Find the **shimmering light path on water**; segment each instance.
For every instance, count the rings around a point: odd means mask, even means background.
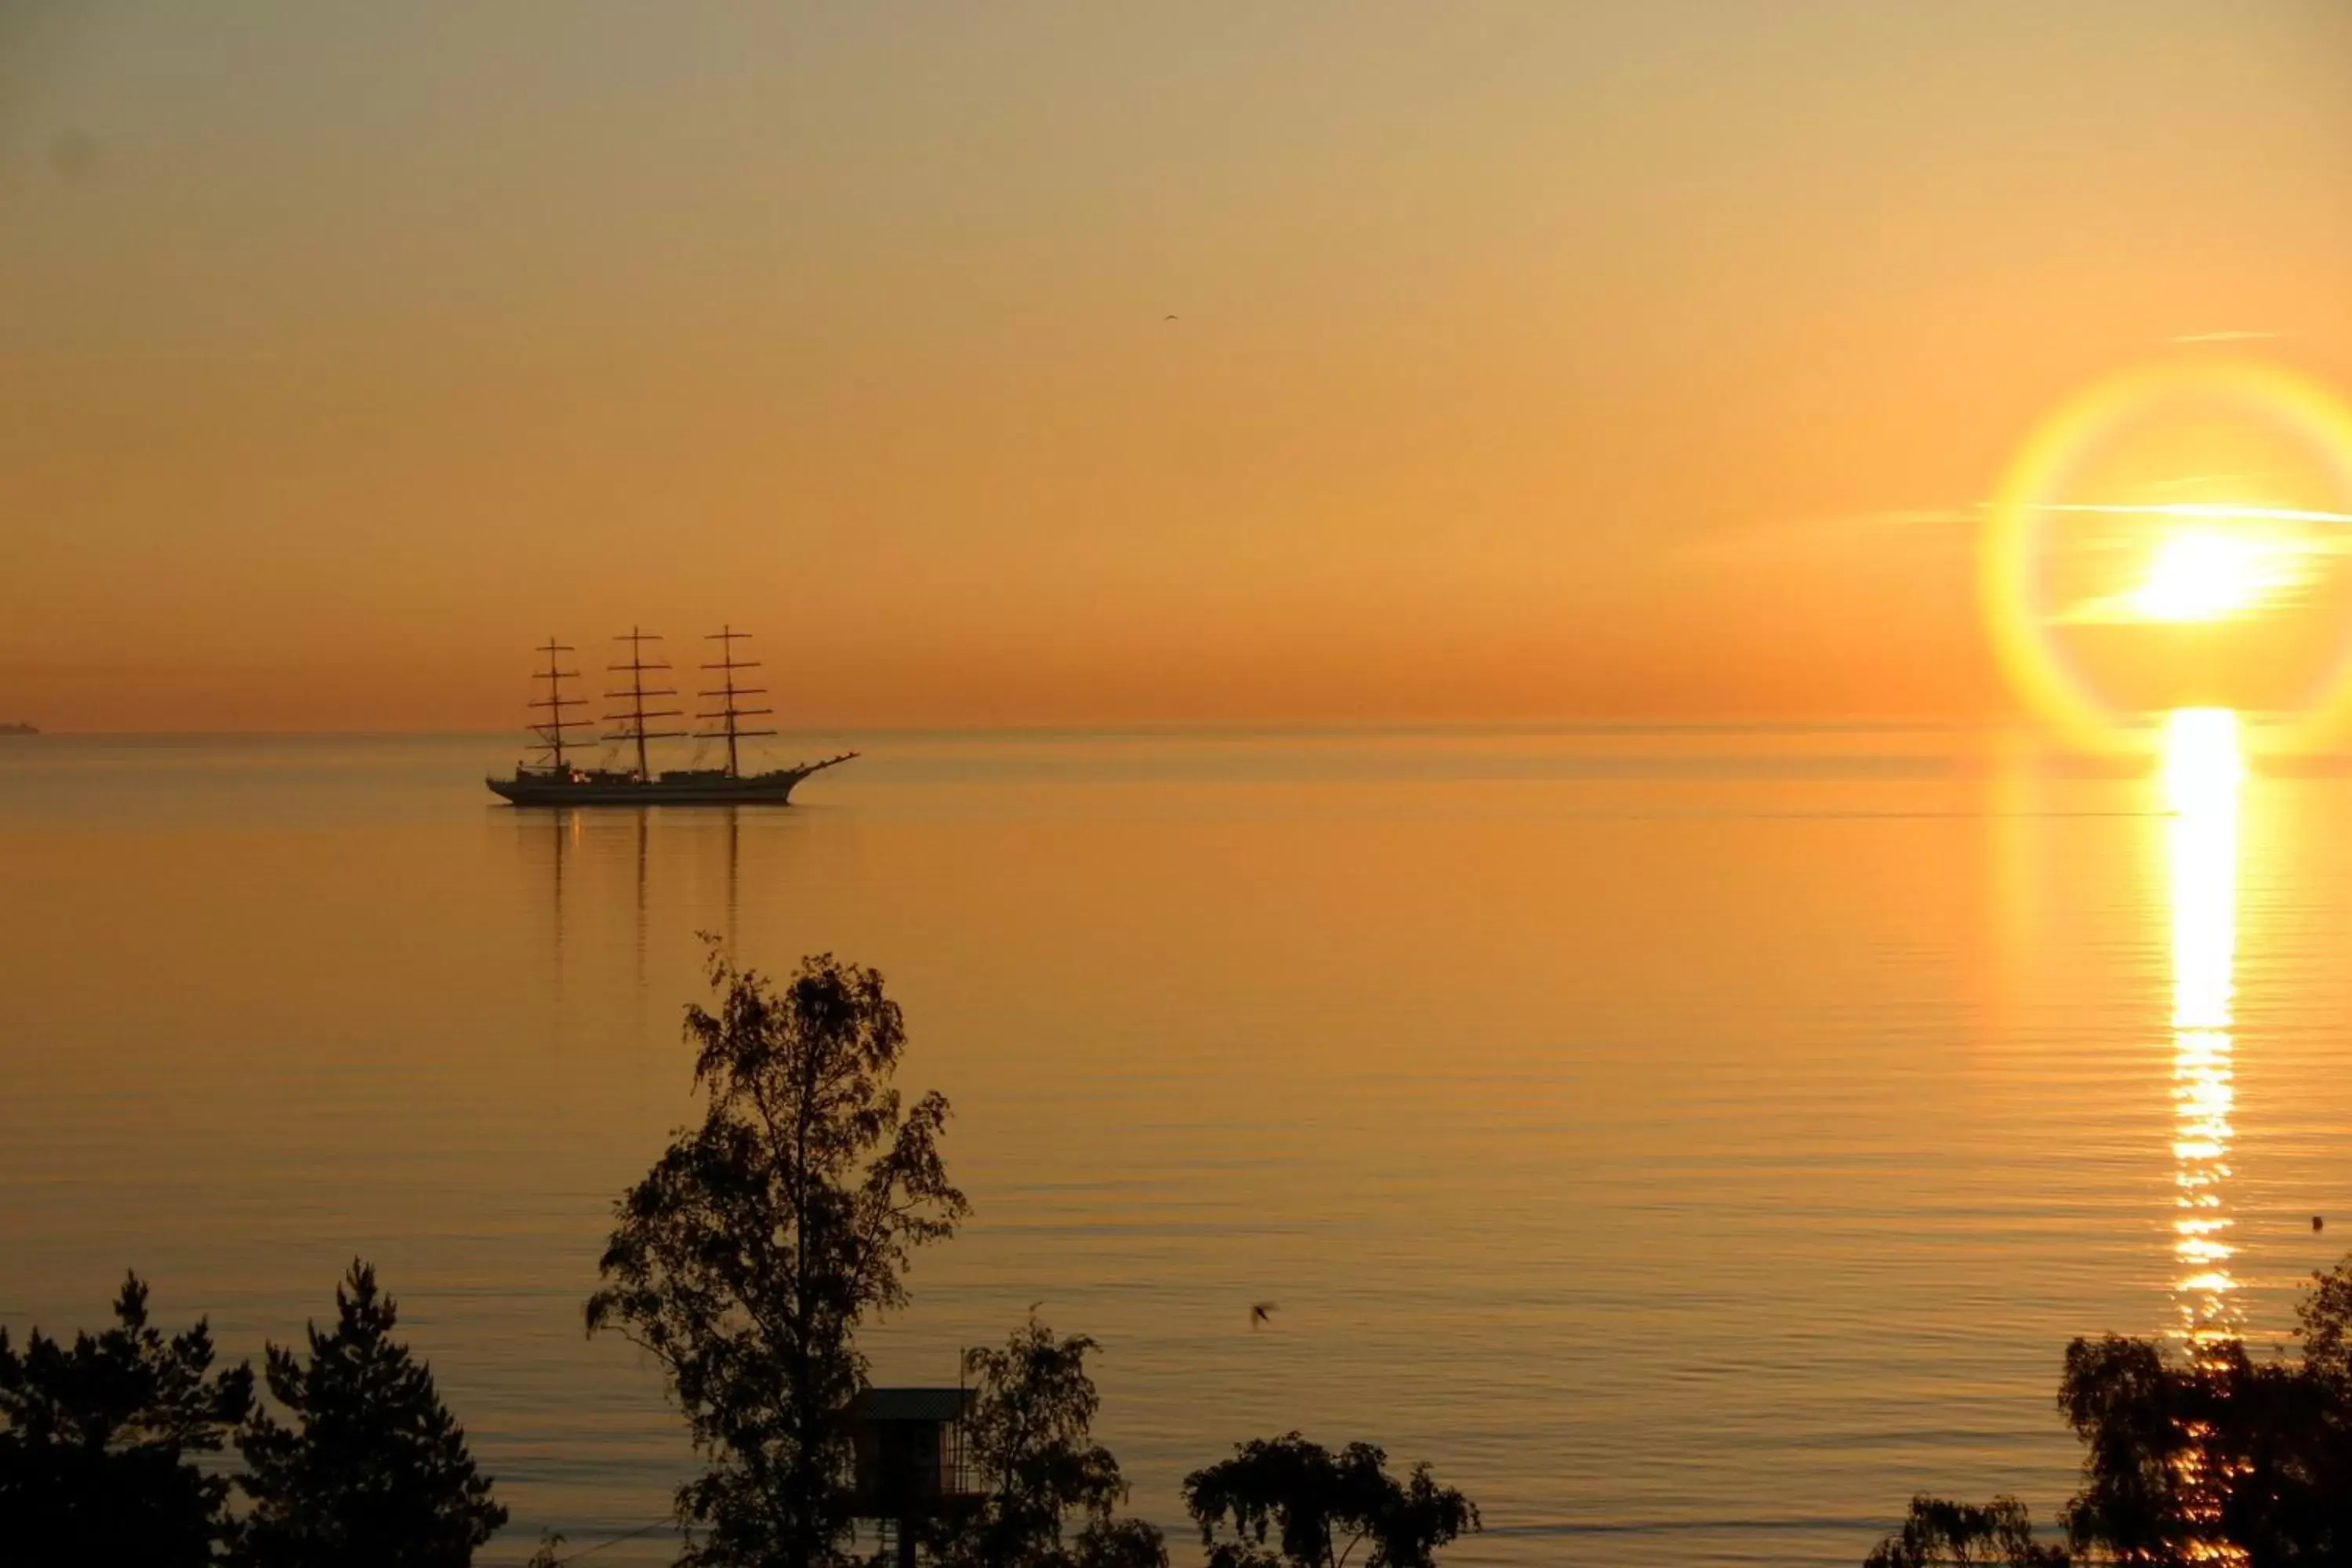
[[[966,1236],[919,1260],[913,1310],[872,1339],[878,1377],[945,1380],[957,1345],[1004,1333],[1027,1306],[1103,1342],[1104,1436],[1129,1464],[1139,1509],[1174,1525],[1177,1479],[1237,1438],[1296,1426],[1431,1459],[1486,1504],[1491,1530],[1460,1563],[1853,1563],[1915,1489],[2024,1495],[2045,1519],[2066,1493],[2075,1456],[2051,1402],[2069,1335],[2179,1330],[2197,1265],[2222,1265],[2250,1331],[2280,1327],[2301,1277],[2334,1256],[2308,1216],[2352,1212],[2341,935],[2352,917],[2352,788],[2322,769],[2234,782],[2225,815],[2172,814],[2156,759],[2086,773],[2012,738],[1956,731],[1699,730],[1504,735],[877,736],[795,810],[546,816],[495,806],[476,782],[506,742],[37,742],[0,750],[0,1323],[94,1324],[126,1265],[150,1275],[168,1320],[208,1311],[234,1352],[297,1334],[354,1250],[377,1260],[517,1517],[492,1560],[519,1563],[544,1524],[583,1544],[655,1518],[688,1458],[649,1367],[578,1323],[610,1202],[692,1110],[677,1026],[706,930],[766,965],[827,948],[884,969],[913,1031],[908,1082],[951,1096],[953,1169],[979,1207]],[[660,1561],[658,1542],[617,1546],[596,1562]]]
[[[2243,1335],[2246,1328],[2231,1263],[2236,1253],[2225,1190],[2229,1176],[2234,1095],[2232,1022],[2238,796],[2243,769],[2235,715],[2225,710],[2183,710],[2169,716],[2163,741],[2164,791],[2172,816],[2168,837],[2171,876],[2173,984],[2179,1214],[2175,1226],[2182,1331],[2193,1343]]]

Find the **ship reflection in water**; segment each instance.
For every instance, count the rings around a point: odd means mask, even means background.
[[[2236,715],[2229,710],[2182,710],[2171,714],[2164,741],[2164,793],[2170,813],[2167,847],[2171,900],[2172,1035],[2176,1208],[2174,1222],[2175,1289],[2184,1334],[2193,1350],[2241,1332],[2231,1218],[2224,1198],[2232,1137],[2233,1073],[2232,1015],[2240,784],[2244,772]]]
[[[682,905],[674,917],[698,930],[711,922],[693,910],[717,911],[722,917],[709,934],[733,944],[740,933],[747,837],[772,847],[776,833],[792,833],[790,807],[701,804],[683,810],[647,806],[604,810],[552,809],[515,815],[511,837],[524,863],[541,866],[551,917],[551,950],[560,975],[572,926],[609,926],[615,912],[625,910],[632,923],[631,945],[642,978],[652,926],[670,903]]]

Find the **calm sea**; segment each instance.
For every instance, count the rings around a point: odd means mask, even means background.
[[[910,1021],[907,1086],[951,1097],[950,1166],[978,1210],[961,1237],[919,1258],[912,1309],[869,1337],[877,1382],[951,1383],[957,1346],[1003,1337],[1027,1310],[1101,1341],[1102,1436],[1126,1464],[1139,1511],[1177,1527],[1179,1478],[1255,1434],[1373,1439],[1469,1490],[1490,1529],[1448,1560],[1471,1564],[1855,1563],[1917,1489],[2061,1502],[2075,1459],[2052,1396],[2070,1335],[2175,1331],[2200,1314],[2279,1329],[2302,1279],[2350,1236],[2352,781],[2312,770],[2236,778],[2226,729],[2177,734],[2171,766],[2061,766],[2021,741],[1970,731],[1592,728],[1540,733],[877,735],[791,809],[528,812],[495,804],[478,780],[513,757],[502,740],[0,740],[0,1324],[97,1325],[125,1268],[148,1275],[167,1323],[206,1314],[234,1354],[298,1336],[353,1253],[376,1261],[516,1520],[487,1560],[518,1563],[547,1525],[581,1548],[658,1519],[691,1458],[650,1364],[580,1324],[611,1202],[694,1110],[678,1014],[698,993],[698,931],[771,970],[827,949],[882,969]],[[665,1560],[654,1536],[612,1546],[597,1565]]]

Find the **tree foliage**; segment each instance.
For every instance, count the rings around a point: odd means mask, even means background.
[[[2075,1340],[2068,1348],[2057,1404],[2084,1447],[2082,1485],[2064,1512],[2069,1540],[2080,1558],[2171,1568],[2227,1559],[2263,1568],[2352,1562],[2352,1258],[2320,1275],[2298,1310],[2301,1355],[2257,1360],[2237,1341],[2205,1342],[2186,1358],[2171,1356],[2155,1341],[2112,1336]],[[2000,1558],[1884,1555],[1906,1549],[1924,1509],[1952,1510],[1958,1506],[1918,1499],[1903,1536],[1884,1542],[1871,1563],[2004,1561]],[[1935,1529],[1988,1510],[1927,1515]],[[1917,1539],[1922,1549],[1950,1543],[1930,1529]]]
[[[99,1334],[78,1333],[70,1348],[34,1330],[20,1355],[0,1329],[0,1554],[31,1567],[131,1562],[152,1568],[207,1563],[226,1531],[227,1479],[200,1469],[192,1457],[218,1450],[252,1405],[253,1377],[246,1364],[213,1373],[215,1352],[205,1321],[170,1339],[149,1323],[147,1286],[132,1273],[114,1301],[116,1326]]]
[[[2195,1406],[2204,1403],[2188,1369],[2169,1363],[2156,1342],[2109,1336],[2070,1342],[2057,1401],[2084,1446],[2083,1487],[2065,1511],[2068,1534],[2079,1546],[2105,1545],[2131,1561],[2170,1562],[2187,1550],[2192,1508],[2186,1479],[2195,1458],[2191,1425]]]
[[[907,1107],[890,1084],[906,1045],[901,1014],[875,972],[824,955],[807,959],[780,991],[755,971],[736,969],[713,944],[709,971],[719,1010],[688,1007],[685,1035],[697,1048],[695,1081],[709,1098],[701,1125],[681,1131],[645,1178],[624,1195],[586,1315],[589,1330],[615,1329],[659,1359],[709,1468],[677,1493],[680,1519],[699,1534],[681,1562],[718,1568],[753,1564],[803,1568],[840,1562],[848,1530],[846,1408],[866,1377],[854,1331],[869,1315],[900,1306],[912,1247],[949,1237],[969,1205],[947,1177],[938,1147],[949,1109],[935,1092]]]
[[[1170,1568],[1165,1539],[1156,1527],[1138,1518],[1090,1520],[1076,1539],[1068,1559],[1073,1568]]]
[[[1481,1528],[1477,1509],[1460,1490],[1437,1485],[1425,1464],[1417,1465],[1403,1482],[1387,1474],[1385,1451],[1370,1443],[1355,1442],[1335,1454],[1295,1433],[1239,1445],[1234,1457],[1189,1475],[1182,1485],[1186,1505],[1200,1528],[1211,1568],[1344,1568],[1360,1548],[1367,1549],[1360,1568],[1428,1568],[1440,1547]]]
[[[1058,1337],[1034,1317],[1000,1349],[982,1347],[967,1352],[964,1365],[977,1390],[964,1434],[983,1496],[981,1507],[940,1542],[939,1559],[955,1568],[1164,1568],[1167,1554],[1159,1531],[1145,1521],[1113,1517],[1129,1492],[1114,1455],[1089,1438],[1100,1399],[1085,1363],[1097,1344],[1087,1336]],[[1064,1531],[1074,1517],[1084,1521],[1076,1537],[1066,1544]]]
[[[2067,1510],[2069,1534],[2079,1548],[2105,1550],[2126,1561],[2167,1565],[2210,1562],[2216,1543],[2233,1548],[2252,1568],[2352,1561],[2352,1385],[2325,1349],[2316,1359],[2309,1352],[2315,1333],[2340,1334],[2345,1265],[2333,1276],[2339,1287],[2305,1303],[2304,1357],[2256,1362],[2235,1342],[2209,1345],[2188,1363],[2168,1360],[2151,1342],[2111,1338],[2071,1344],[2059,1402],[2085,1446],[2084,1487]]]
[[[2003,1496],[1982,1507],[1923,1497],[1914,1497],[1906,1521],[1898,1534],[1885,1539],[1866,1560],[1865,1568],[2066,1568],[2071,1559],[2063,1547],[2035,1542],[2027,1509],[2013,1497]]]
[[[438,1397],[431,1371],[391,1335],[397,1323],[396,1302],[380,1291],[373,1268],[356,1258],[336,1291],[337,1321],[331,1333],[309,1325],[307,1361],[288,1347],[268,1346],[265,1371],[269,1392],[293,1420],[289,1426],[257,1407],[236,1436],[247,1470],[237,1481],[254,1503],[238,1531],[238,1560],[253,1568],[462,1568],[509,1517],[470,1457],[464,1433]]]

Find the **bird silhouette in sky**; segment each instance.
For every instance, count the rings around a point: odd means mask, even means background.
[[[1180,318],[1172,312],[1162,317],[1165,321],[1176,321]]]
[[[1254,1330],[1270,1323],[1272,1315],[1277,1309],[1277,1304],[1270,1301],[1264,1301],[1253,1304],[1250,1313],[1251,1325]]]

